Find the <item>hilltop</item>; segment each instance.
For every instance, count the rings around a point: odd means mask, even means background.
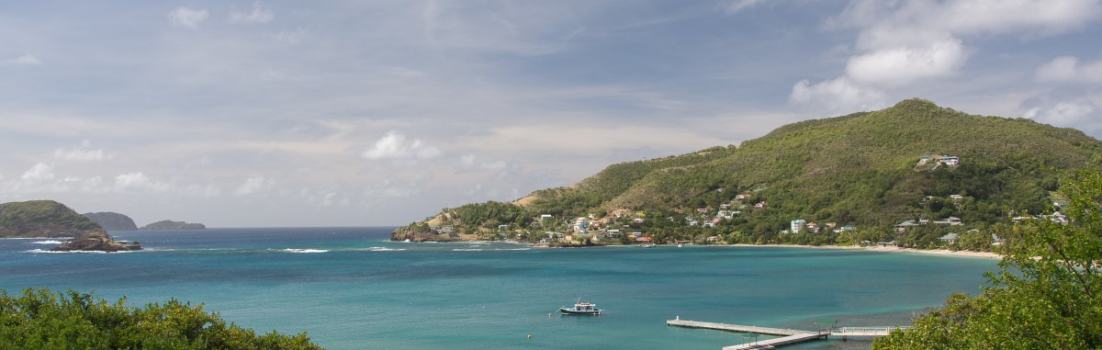
[[[900,240],[920,247],[949,232],[1009,223],[1013,217],[1021,218],[1052,211],[1060,199],[1052,195],[1066,171],[1102,165],[1102,143],[1078,130],[1045,125],[1027,119],[972,115],[911,98],[886,109],[785,125],[764,136],[735,146],[715,147],[683,155],[613,165],[573,186],[540,190],[514,203],[488,202],[447,209],[428,219],[396,230],[392,239],[436,240],[509,238],[534,241],[558,235],[595,236],[625,242],[645,237],[658,241],[688,240],[700,242],[789,243],[817,244],[869,240]],[[896,227],[909,219],[917,234],[905,235],[909,226]]]
[[[90,219],[98,224],[105,229],[114,231],[133,230],[137,230],[137,226],[131,218],[123,214],[112,212],[95,212],[82,214],[82,215]]]
[[[91,220],[78,214],[63,204],[50,200],[34,200],[36,201],[14,202],[0,204],[0,237],[75,237],[82,234],[99,232],[103,232],[102,228]]]

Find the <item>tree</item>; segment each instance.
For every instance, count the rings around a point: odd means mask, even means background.
[[[977,297],[955,295],[950,297],[945,307],[918,318],[911,329],[895,332],[874,342],[875,349],[1036,349],[1043,348],[1066,349],[1102,349],[1102,237],[1102,173],[1095,171],[1080,171],[1062,186],[1062,191],[1069,199],[1069,205],[1064,208],[1071,222],[1065,225],[1045,220],[1034,220],[1024,226],[1016,226],[999,235],[1006,238],[999,273],[988,276],[993,284]]]
[[[305,333],[289,336],[274,332],[258,335],[252,330],[228,324],[216,314],[206,313],[201,306],[194,306],[174,300],[161,304],[151,304],[138,308],[126,307],[124,299],[112,304],[102,299],[96,299],[91,295],[72,291],[55,294],[47,289],[25,290],[21,296],[11,296],[0,290],[0,349],[205,349],[242,350],[276,349],[299,350],[321,350],[319,346],[312,344]]]

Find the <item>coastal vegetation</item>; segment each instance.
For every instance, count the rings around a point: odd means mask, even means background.
[[[1045,220],[1035,220],[1005,230],[1001,233],[1011,238],[1001,250],[1004,256],[998,273],[989,275],[991,286],[978,296],[952,295],[945,306],[918,318],[911,329],[896,332],[873,343],[875,349],[1102,349],[1102,265],[1102,181],[1102,172],[1085,170],[1063,184],[1062,191],[1069,199],[1065,209],[1070,220],[1066,225]]]
[[[1055,214],[1063,200],[1056,192],[1061,177],[1075,170],[1102,166],[1102,143],[1074,129],[1058,128],[1025,119],[970,115],[913,98],[886,109],[785,125],[762,137],[734,146],[721,146],[677,156],[615,164],[573,186],[540,190],[512,203],[497,202],[475,203],[446,209],[424,221],[398,229],[392,237],[400,240],[513,239],[533,242],[551,240],[600,241],[604,243],[656,242],[842,245],[885,243],[904,247],[989,250],[1006,238],[996,235],[1019,221]]]
[[[305,350],[322,349],[310,341],[306,334],[286,335],[274,332],[263,334],[227,322],[216,314],[206,312],[201,305],[192,305],[175,300],[160,304],[154,303],[135,308],[127,306],[124,299],[111,303],[88,294],[75,292],[55,293],[44,289],[24,291],[21,295],[10,295],[0,290],[0,348],[37,349],[202,349],[249,350],[270,349]]]

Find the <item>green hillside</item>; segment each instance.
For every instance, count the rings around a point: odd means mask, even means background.
[[[75,212],[63,204],[49,200],[34,200],[36,201],[14,202],[0,204],[0,237],[73,237],[80,233],[93,232],[103,232],[102,228],[90,219]]]
[[[1009,222],[1012,216],[1050,212],[1061,177],[1069,170],[1102,165],[1102,143],[1077,130],[1048,126],[1030,120],[971,115],[938,106],[926,100],[910,99],[886,109],[785,125],[762,137],[735,146],[717,147],[679,156],[613,165],[572,187],[541,190],[518,202],[473,204],[447,210],[419,227],[422,232],[431,227],[452,226],[460,233],[486,238],[521,235],[568,228],[568,219],[589,215],[597,225],[643,231],[661,240],[697,240],[716,235],[728,242],[832,243],[857,239],[857,233],[779,237],[793,219],[857,227],[865,240],[894,239],[892,226],[908,219],[942,220],[956,216],[968,229]],[[741,213],[715,222],[715,227],[703,227],[719,209],[728,207]],[[931,229],[921,238],[909,237],[926,242],[946,229]],[[949,165],[948,158],[938,162],[939,155],[959,157],[959,165]],[[394,238],[407,238],[408,227],[397,231]],[[544,213],[554,216],[551,224],[539,219]],[[924,165],[918,165],[923,156],[934,157]]]

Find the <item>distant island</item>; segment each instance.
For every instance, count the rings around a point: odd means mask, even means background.
[[[120,231],[137,230],[138,228],[134,221],[126,215],[114,212],[93,212],[91,213],[81,214],[95,222],[103,228],[110,231]]]
[[[77,213],[63,204],[50,200],[34,200],[36,201],[14,202],[0,204],[0,237],[70,237],[70,240],[52,249],[56,251],[102,251],[111,252],[135,250],[142,249],[138,242],[115,241],[102,227],[90,219]]]
[[[1060,211],[1067,200],[1055,192],[1064,176],[1077,169],[1102,167],[1102,143],[1078,130],[1049,126],[1028,119],[970,115],[920,99],[908,99],[886,109],[790,124],[736,146],[721,146],[677,156],[616,164],[572,186],[539,190],[513,202],[491,202],[461,205],[395,230],[390,239],[414,241],[512,240],[550,246],[583,246],[595,244],[743,244],[872,245],[924,249],[938,248],[989,251],[1005,239],[992,233],[1026,220],[1068,221]]]
[[[182,221],[162,220],[144,226],[140,229],[147,230],[201,230],[206,229],[206,225],[199,223],[190,223]]]

